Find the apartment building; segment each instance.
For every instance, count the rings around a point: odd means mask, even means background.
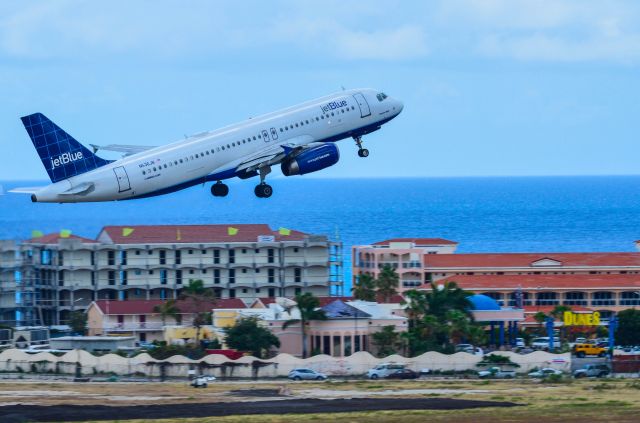
[[[438,284],[454,281],[467,290],[489,296],[505,306],[515,306],[520,299],[523,306],[546,306],[565,305],[584,307],[600,311],[604,318],[623,309],[640,305],[640,252],[554,253],[492,253],[458,254],[451,245],[458,245],[450,241],[435,239],[405,239],[384,241],[370,245],[353,247],[353,283],[362,272],[377,276],[384,265],[391,265],[400,276],[400,292],[412,289],[430,289],[431,282]]]
[[[323,235],[314,235],[288,229],[274,230],[264,224],[239,224],[235,225],[167,225],[105,226],[94,240],[69,234],[50,234],[17,243],[7,242],[0,243],[0,288],[1,316],[4,324],[66,324],[72,311],[86,309],[93,300],[148,300],[177,298],[190,279],[202,279],[207,288],[212,288],[217,298],[238,298],[248,302],[258,297],[292,296],[300,292],[311,292],[317,295],[329,295],[332,290],[340,291],[342,287],[342,266],[341,243],[333,242]]]

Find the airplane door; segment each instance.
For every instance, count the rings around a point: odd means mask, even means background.
[[[361,114],[361,118],[363,118],[371,115],[370,108],[363,94],[362,93],[358,93],[353,95],[353,96],[358,104]]]
[[[272,127],[270,129],[271,134],[271,138],[274,140],[277,140],[278,138],[278,134],[276,128]]]
[[[270,141],[269,136],[269,132],[266,130],[262,130],[261,132],[263,140],[266,142],[268,142]]]
[[[119,187],[119,192],[123,192],[127,191],[131,189],[130,182],[128,176],[124,167],[120,166],[121,167],[116,167],[113,169],[117,179]]]

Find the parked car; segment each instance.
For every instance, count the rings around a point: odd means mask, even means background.
[[[324,374],[311,369],[305,368],[298,368],[290,371],[288,377],[289,379],[298,381],[301,380],[326,380],[327,376]]]
[[[611,373],[610,367],[606,364],[587,364],[582,368],[574,371],[573,376],[577,378],[588,377],[605,377]]]
[[[476,353],[475,352],[475,348],[473,345],[469,344],[457,344],[455,347],[455,352],[466,352],[472,354]]]
[[[503,370],[498,367],[491,367],[485,370],[478,371],[479,378],[483,378],[487,379],[491,378],[502,379],[510,379],[515,378],[515,371],[511,371]]]
[[[574,344],[579,344],[588,342],[586,341],[588,340],[584,337],[578,337],[574,340]]]
[[[515,345],[518,348],[524,348],[526,346],[525,343],[524,338],[516,338]]]
[[[535,349],[547,350],[549,347],[549,337],[537,337],[539,338],[534,338],[531,343],[531,347]],[[554,338],[554,348],[556,347],[560,347],[560,343],[559,338],[555,337]]]
[[[603,357],[606,355],[607,349],[603,347],[599,346],[595,344],[586,343],[584,344],[575,344],[572,350],[573,354],[577,357],[582,358],[589,355],[594,355],[599,357]]]
[[[368,378],[371,379],[385,378],[390,374],[398,370],[401,370],[406,368],[405,364],[389,363],[381,363],[374,368],[369,370],[367,374]]]
[[[406,368],[405,369],[401,369],[397,370],[396,371],[389,374],[386,378],[389,379],[415,379],[419,377],[420,376],[418,373]]]
[[[551,368],[542,368],[542,369],[535,371],[529,372],[528,376],[532,378],[543,378],[548,377],[552,375],[562,375],[563,373],[562,371]]]

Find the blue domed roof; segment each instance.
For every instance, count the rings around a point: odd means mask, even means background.
[[[495,300],[485,295],[477,294],[466,298],[472,303],[472,309],[475,310],[497,310],[497,311],[501,310],[500,306]]]

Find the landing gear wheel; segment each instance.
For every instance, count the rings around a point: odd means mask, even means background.
[[[369,150],[364,148],[359,150],[358,151],[358,156],[364,158],[369,156]]]
[[[254,190],[255,195],[260,198],[269,198],[273,194],[273,190],[271,186],[265,183],[260,183],[262,184],[257,185]]]
[[[211,192],[213,196],[218,197],[224,197],[228,195],[229,191],[229,187],[225,184],[219,181],[217,183],[212,185],[211,188]]]

